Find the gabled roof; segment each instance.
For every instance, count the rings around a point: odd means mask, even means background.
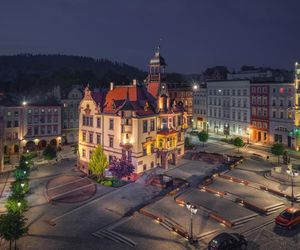
[[[156,113],[156,102],[154,97],[149,93],[144,85],[128,85],[126,86],[116,86],[112,89],[106,92],[92,92],[91,95],[93,99],[100,107],[103,113],[115,114],[120,111],[130,110],[131,111],[135,111],[137,115],[143,116],[146,115],[151,115]]]

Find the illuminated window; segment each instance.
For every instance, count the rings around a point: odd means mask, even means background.
[[[279,91],[281,94],[284,93],[284,88],[282,86],[279,90]]]

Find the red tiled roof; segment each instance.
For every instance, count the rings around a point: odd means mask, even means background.
[[[160,84],[159,82],[152,82],[148,84],[148,92],[150,92],[156,99],[158,96],[159,88]]]

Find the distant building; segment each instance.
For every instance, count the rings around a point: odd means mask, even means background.
[[[228,70],[227,67],[223,66],[214,66],[216,67],[208,68],[203,72],[202,77],[204,82],[208,81],[225,80],[227,79]]]
[[[74,143],[78,142],[79,117],[79,105],[83,97],[83,93],[82,86],[78,85],[73,85],[71,89],[67,90],[64,91],[63,96],[61,100],[62,104],[62,137],[63,143]]]
[[[268,83],[251,83],[250,96],[251,107],[250,124],[250,138],[251,142],[261,142],[266,144],[270,143],[270,92],[269,87],[270,87]]]
[[[209,131],[218,134],[232,136],[240,136],[249,141],[250,106],[250,81],[246,80],[241,81],[207,81],[207,118],[209,127]]]
[[[292,148],[296,148],[296,139],[294,135],[295,121],[295,83],[286,83],[280,82],[278,83],[269,83],[270,103],[270,135],[271,133],[270,143],[281,143],[287,146]]]
[[[168,92],[172,103],[172,101],[174,101],[178,104],[183,106],[183,107],[187,113],[187,120],[188,126],[192,127],[193,109],[193,88],[192,84],[172,83],[168,83]]]
[[[84,92],[84,96],[80,104],[79,147],[79,165],[81,170],[87,172],[88,170],[88,163],[93,150],[99,143],[102,147],[110,162],[114,157],[126,159],[132,162],[135,167],[135,173],[140,173],[153,168],[159,165],[164,168],[168,168],[168,163],[176,164],[178,159],[182,157],[184,153],[184,132],[187,127],[186,114],[182,106],[170,101],[167,87],[165,69],[166,63],[158,50],[150,61],[149,68],[149,74],[145,84],[139,84],[134,80],[132,85],[120,86],[115,86],[112,82],[109,91],[92,91],[87,87]]]
[[[227,79],[230,80],[250,80],[254,82],[277,82],[281,81],[283,82],[288,81],[292,81],[293,77],[292,72],[287,70],[274,69],[268,68],[258,68],[251,66],[243,66],[240,71],[233,73],[228,73],[227,75]]]
[[[195,89],[193,93],[193,128],[199,130],[208,130],[207,113],[207,89],[206,84],[199,84],[201,85],[196,85]]]
[[[2,158],[1,162],[13,164],[18,163],[19,156],[22,152],[38,150],[41,150],[45,148],[47,144],[51,144],[57,146],[61,143],[61,108],[59,103],[31,103],[21,102],[9,96],[0,96],[0,111],[1,147]],[[1,165],[1,170],[4,170],[4,164]]]

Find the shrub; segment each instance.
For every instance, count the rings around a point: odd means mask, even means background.
[[[28,170],[24,170],[20,168],[16,168],[18,169],[15,169],[13,174],[16,180],[16,181],[20,181],[26,179],[27,179],[28,175],[29,177],[29,172]]]
[[[45,149],[43,153],[44,159],[46,160],[50,160],[54,159],[57,155],[57,151],[56,150],[53,146],[49,145],[45,148]]]
[[[113,184],[111,180],[103,180],[99,183],[105,186],[112,186],[112,184]]]

